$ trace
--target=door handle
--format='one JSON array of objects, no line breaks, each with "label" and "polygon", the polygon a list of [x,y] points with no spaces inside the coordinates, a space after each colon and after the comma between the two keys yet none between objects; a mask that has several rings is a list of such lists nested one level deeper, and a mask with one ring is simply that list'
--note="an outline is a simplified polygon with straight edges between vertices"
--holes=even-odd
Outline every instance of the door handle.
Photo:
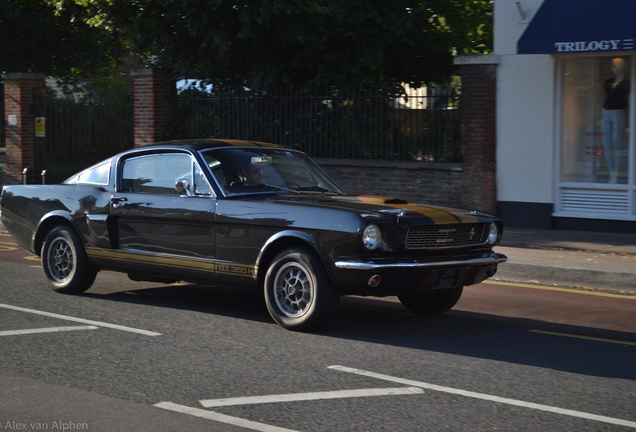
[{"label": "door handle", "polygon": [[110,198],[111,203],[116,206],[122,202],[126,202],[128,201],[126,197],[120,197],[112,195]]}]

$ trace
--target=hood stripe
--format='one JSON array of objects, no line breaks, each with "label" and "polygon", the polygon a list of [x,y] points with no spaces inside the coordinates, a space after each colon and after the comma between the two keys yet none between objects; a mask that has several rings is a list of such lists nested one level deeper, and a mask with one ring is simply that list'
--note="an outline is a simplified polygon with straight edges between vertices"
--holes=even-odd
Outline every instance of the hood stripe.
[{"label": "hood stripe", "polygon": [[[428,217],[436,224],[453,224],[461,222],[469,222],[459,217],[460,215],[453,213],[444,209],[430,207],[418,205],[408,205],[404,207],[409,210]],[[472,223],[474,222],[473,218],[470,218]]]},{"label": "hood stripe", "polygon": [[357,202],[382,206],[398,209],[402,209],[416,213],[427,217],[437,225],[461,223],[475,223],[480,221],[477,218],[468,214],[458,212],[449,208],[428,206],[413,204],[407,204],[406,201],[401,202],[396,199],[378,196],[368,196],[345,197],[337,197],[342,200],[349,200],[353,202]]}]

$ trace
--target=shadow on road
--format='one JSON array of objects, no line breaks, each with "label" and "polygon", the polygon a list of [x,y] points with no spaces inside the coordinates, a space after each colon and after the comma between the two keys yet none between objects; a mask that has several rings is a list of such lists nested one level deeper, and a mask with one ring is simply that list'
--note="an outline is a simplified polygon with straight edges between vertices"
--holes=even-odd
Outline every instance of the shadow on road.
[{"label": "shadow on road", "polygon": [[[320,336],[458,355],[533,366],[592,376],[636,380],[636,335],[632,333],[603,330],[586,327],[553,323],[539,320],[515,318],[458,310],[453,310],[441,316],[418,316],[410,313],[398,303],[374,298],[344,297],[334,319],[316,334]],[[133,290],[90,293],[84,295],[97,300],[123,302],[194,311],[262,323],[272,323],[261,295],[252,292],[234,291],[196,285],[155,285]],[[603,353],[603,361],[599,362],[599,352]]]}]

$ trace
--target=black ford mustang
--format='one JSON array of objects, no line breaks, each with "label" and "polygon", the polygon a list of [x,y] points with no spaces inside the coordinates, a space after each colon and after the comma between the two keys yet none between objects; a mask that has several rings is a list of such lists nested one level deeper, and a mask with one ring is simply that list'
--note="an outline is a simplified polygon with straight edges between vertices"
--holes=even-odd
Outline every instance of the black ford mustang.
[{"label": "black ford mustang", "polygon": [[170,282],[183,281],[213,285],[250,287],[263,290],[268,310],[275,321],[287,329],[311,330],[325,323],[337,307],[339,296],[350,294],[373,296],[397,295],[406,308],[417,313],[435,314],[450,310],[460,298],[464,286],[478,283],[494,275],[498,265],[507,259],[491,249],[501,241],[503,223],[495,217],[476,212],[412,204],[399,199],[371,196],[347,196],[306,154],[272,144],[230,140],[189,140],[154,144],[126,151],[89,168],[58,185],[5,185],[0,200],[3,223],[16,242],[26,250],[41,257],[44,274],[54,290],[66,293],[81,293],[89,288],[101,268],[127,273],[131,279]]}]

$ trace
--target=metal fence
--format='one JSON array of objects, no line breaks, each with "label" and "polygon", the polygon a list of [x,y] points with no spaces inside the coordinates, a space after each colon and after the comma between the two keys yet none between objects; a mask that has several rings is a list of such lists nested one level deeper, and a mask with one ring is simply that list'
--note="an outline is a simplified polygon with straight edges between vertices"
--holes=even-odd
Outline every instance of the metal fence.
[{"label": "metal fence", "polygon": [[70,99],[46,98],[46,149],[47,171],[56,178],[46,179],[52,182],[60,181],[81,169],[124,150],[131,148],[134,143],[134,132],[133,107],[131,98],[115,102],[77,101]]},{"label": "metal fence", "polygon": [[265,95],[236,94],[211,96],[198,92],[183,91],[178,99],[177,112],[170,134],[175,138],[234,138],[271,142],[302,150],[314,157],[393,160],[413,160],[429,162],[461,162],[460,140],[459,101],[457,94],[430,95],[422,91],[407,96],[391,92],[363,90],[329,91],[308,95],[285,89]]},{"label": "metal fence", "polygon": [[[263,95],[254,95],[250,93],[213,95],[202,92],[182,92],[177,102],[177,111],[168,126],[170,138],[233,138],[271,142],[302,150],[314,157],[387,160],[399,160],[454,163],[461,162],[459,98],[455,93],[436,95],[412,92],[408,96],[384,91],[356,90],[326,91],[309,95],[286,89]],[[49,182],[59,182],[79,170],[114,154],[132,147],[134,142],[133,99],[110,101],[78,101],[71,99],[47,97],[44,103],[46,111],[46,164]]]},{"label": "metal fence", "polygon": [[5,148],[6,144],[5,140],[6,132],[5,133],[6,124],[5,117],[4,94],[4,83],[0,79],[0,120],[1,118],[0,125],[0,148]]}]

